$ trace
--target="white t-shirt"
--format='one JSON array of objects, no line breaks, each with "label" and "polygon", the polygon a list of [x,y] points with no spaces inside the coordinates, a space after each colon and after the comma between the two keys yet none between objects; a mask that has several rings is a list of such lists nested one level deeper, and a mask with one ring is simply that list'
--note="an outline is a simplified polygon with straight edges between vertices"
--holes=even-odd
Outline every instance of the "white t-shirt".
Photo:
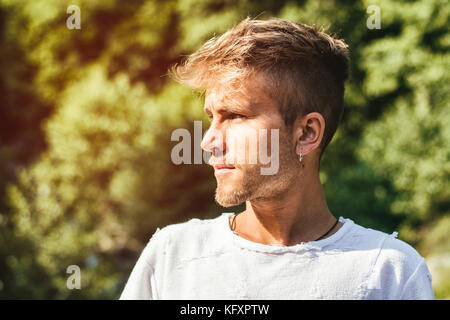
[{"label": "white t-shirt", "polygon": [[415,249],[403,241],[396,239],[396,233],[391,235],[357,225],[350,219],[338,218],[343,224],[337,232],[325,239],[288,246],[267,245],[254,242],[239,236],[230,229],[228,217],[233,213],[225,213],[216,218],[204,220],[192,219],[186,222],[168,226],[156,232],[145,247],[133,270],[119,299],[287,299],[434,299],[431,283],[431,276],[424,260]]}]

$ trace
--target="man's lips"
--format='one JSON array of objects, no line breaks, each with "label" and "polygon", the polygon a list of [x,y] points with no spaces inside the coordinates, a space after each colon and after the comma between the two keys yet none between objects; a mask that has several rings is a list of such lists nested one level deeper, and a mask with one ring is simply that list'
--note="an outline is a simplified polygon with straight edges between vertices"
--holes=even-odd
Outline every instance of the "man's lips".
[{"label": "man's lips", "polygon": [[234,166],[226,165],[213,165],[214,169],[218,170],[225,169],[232,169],[236,168]]},{"label": "man's lips", "polygon": [[215,176],[220,175],[232,172],[235,168],[234,166],[221,164],[216,164],[218,165],[213,165],[215,171],[214,172]]}]

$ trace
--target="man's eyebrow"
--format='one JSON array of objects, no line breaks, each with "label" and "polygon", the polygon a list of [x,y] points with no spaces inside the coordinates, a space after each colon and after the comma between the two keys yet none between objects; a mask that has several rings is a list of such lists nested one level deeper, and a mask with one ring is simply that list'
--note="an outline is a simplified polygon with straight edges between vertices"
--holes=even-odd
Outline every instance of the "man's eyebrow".
[{"label": "man's eyebrow", "polygon": [[[247,112],[253,110],[258,106],[258,103],[251,103],[248,108],[244,108],[232,105],[222,106],[217,107],[217,112],[220,113],[226,113],[224,112],[234,113]],[[205,105],[204,110],[207,113],[211,113],[210,107]]]}]

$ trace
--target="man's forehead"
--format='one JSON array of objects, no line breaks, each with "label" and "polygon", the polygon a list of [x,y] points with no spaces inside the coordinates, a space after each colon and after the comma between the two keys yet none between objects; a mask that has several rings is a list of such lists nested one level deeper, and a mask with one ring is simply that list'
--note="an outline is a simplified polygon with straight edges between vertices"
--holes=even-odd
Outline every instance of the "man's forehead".
[{"label": "man's forehead", "polygon": [[264,105],[270,103],[270,99],[265,95],[263,91],[258,88],[246,87],[242,87],[239,89],[227,88],[226,86],[222,87],[216,86],[208,88],[205,92],[205,109],[210,109],[225,106],[230,107],[250,109]]},{"label": "man's forehead", "polygon": [[229,94],[227,94],[227,90],[222,90],[219,88],[214,88],[216,87],[212,88],[208,88],[205,93],[205,105],[212,104],[223,103],[227,100],[227,96],[229,96]]},{"label": "man's forehead", "polygon": [[204,107],[205,111],[217,110],[218,111],[225,111],[236,112],[243,111],[255,111],[261,107],[261,103],[257,100],[248,99],[244,98],[239,98],[231,96],[222,95],[218,96],[211,95],[211,96],[205,98],[205,103]]}]

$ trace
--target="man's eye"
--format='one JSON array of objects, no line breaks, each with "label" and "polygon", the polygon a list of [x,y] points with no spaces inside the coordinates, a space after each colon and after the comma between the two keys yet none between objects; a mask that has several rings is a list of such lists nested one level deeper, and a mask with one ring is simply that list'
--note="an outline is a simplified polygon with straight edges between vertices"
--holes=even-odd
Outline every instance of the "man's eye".
[{"label": "man's eye", "polygon": [[231,114],[230,117],[231,119],[244,118],[245,118],[245,116],[238,114]]}]

